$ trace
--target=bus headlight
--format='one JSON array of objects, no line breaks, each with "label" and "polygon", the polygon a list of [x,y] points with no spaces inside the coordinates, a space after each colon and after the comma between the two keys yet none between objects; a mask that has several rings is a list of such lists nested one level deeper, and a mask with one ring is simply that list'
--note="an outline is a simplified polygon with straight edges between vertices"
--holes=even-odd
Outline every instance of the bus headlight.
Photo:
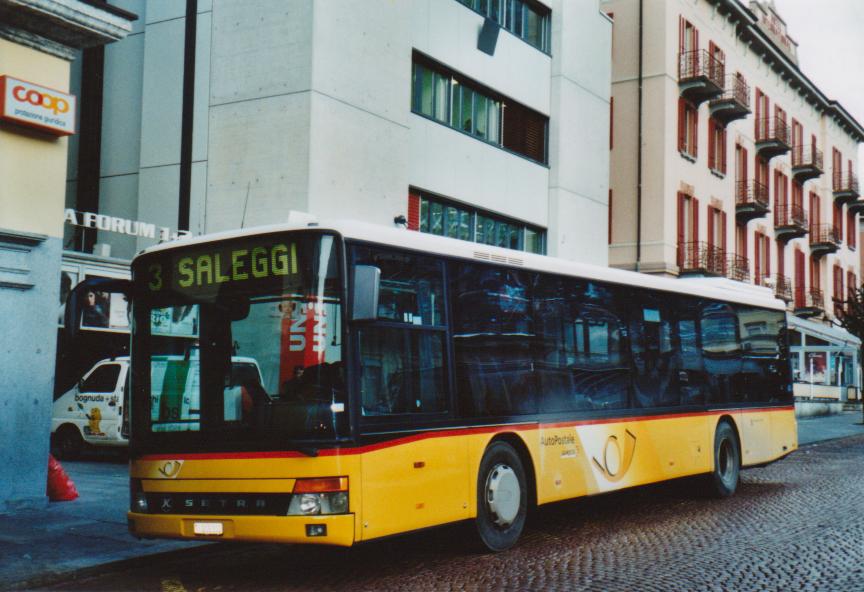
[{"label": "bus headlight", "polygon": [[347,513],[349,504],[346,477],[338,478],[312,479],[297,479],[287,513],[289,515],[318,515]]}]

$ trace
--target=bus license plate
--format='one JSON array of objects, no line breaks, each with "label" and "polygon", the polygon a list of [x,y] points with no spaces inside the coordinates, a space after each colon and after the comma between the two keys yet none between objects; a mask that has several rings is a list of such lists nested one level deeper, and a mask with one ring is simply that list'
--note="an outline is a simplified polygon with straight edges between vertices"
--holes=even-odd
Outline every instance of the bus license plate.
[{"label": "bus license plate", "polygon": [[193,531],[195,535],[221,536],[223,533],[223,524],[219,522],[195,522],[193,525]]}]

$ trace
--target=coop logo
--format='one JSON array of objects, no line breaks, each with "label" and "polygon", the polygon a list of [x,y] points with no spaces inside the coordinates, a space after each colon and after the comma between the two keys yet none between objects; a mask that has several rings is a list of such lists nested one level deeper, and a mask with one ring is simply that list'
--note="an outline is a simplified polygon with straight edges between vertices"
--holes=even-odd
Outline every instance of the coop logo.
[{"label": "coop logo", "polygon": [[20,124],[40,129],[55,135],[69,135],[74,133],[75,111],[76,100],[75,96],[7,76],[0,76],[0,118]]},{"label": "coop logo", "polygon": [[608,481],[614,483],[620,481],[627,472],[632,462],[634,456],[636,443],[636,437],[629,430],[625,430],[623,440],[623,451],[617,435],[610,435],[607,439],[602,451],[602,458],[592,457],[593,463],[600,471]]},{"label": "coop logo", "polygon": [[13,97],[20,101],[25,101],[35,106],[41,106],[48,110],[52,111],[55,115],[59,113],[67,113],[69,110],[69,102],[64,98],[54,95],[40,92],[32,88],[29,89],[21,85],[13,87],[12,93]]}]

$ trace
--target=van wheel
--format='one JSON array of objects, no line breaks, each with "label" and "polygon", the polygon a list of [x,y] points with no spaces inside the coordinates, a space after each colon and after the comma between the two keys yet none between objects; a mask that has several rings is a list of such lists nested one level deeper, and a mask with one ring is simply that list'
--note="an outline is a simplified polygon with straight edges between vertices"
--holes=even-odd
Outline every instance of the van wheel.
[{"label": "van wheel", "polygon": [[85,444],[79,431],[75,426],[67,424],[58,429],[53,440],[53,452],[55,457],[62,460],[72,460],[79,457]]},{"label": "van wheel", "polygon": [[477,485],[477,509],[476,528],[479,541],[484,549],[495,552],[506,550],[514,545],[520,536],[526,522],[528,493],[525,472],[520,458],[512,446],[502,441],[492,443],[487,449],[480,464]]},{"label": "van wheel", "polygon": [[740,473],[740,451],[738,441],[734,430],[728,422],[724,421],[717,425],[714,444],[714,470],[708,477],[706,484],[707,493],[712,497],[723,498],[733,495],[737,489]]}]

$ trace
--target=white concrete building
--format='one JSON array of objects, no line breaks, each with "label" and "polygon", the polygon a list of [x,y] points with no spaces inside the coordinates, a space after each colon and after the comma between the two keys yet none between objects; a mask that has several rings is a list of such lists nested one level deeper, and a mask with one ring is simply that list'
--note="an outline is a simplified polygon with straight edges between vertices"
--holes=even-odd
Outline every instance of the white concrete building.
[{"label": "white concrete building", "polygon": [[[826,343],[850,286],[858,286],[861,279],[856,216],[864,207],[857,183],[857,147],[864,139],[864,129],[842,106],[826,97],[797,66],[796,44],[771,2],[744,2],[737,0],[605,0],[601,8],[614,18],[613,44],[610,265],[672,276],[720,276],[773,289],[796,317],[819,321],[822,331],[807,333],[812,323],[797,323],[791,333],[798,395],[844,400],[859,385],[856,340],[842,330]],[[803,348],[802,335],[818,349]]]},{"label": "white concrete building", "polygon": [[[83,53],[72,88],[91,109],[82,113],[80,135],[70,142],[65,268],[71,284],[87,275],[127,274],[127,263],[137,250],[184,229],[196,234],[286,220],[291,210],[392,226],[403,215],[408,228],[607,265],[609,99],[611,68],[611,22],[596,0],[405,0],[259,0],[250,3],[225,0],[148,1],[116,0],[115,4],[140,16],[129,38],[105,50]],[[95,332],[90,359],[77,361],[67,380],[123,340],[123,326]]]}]

